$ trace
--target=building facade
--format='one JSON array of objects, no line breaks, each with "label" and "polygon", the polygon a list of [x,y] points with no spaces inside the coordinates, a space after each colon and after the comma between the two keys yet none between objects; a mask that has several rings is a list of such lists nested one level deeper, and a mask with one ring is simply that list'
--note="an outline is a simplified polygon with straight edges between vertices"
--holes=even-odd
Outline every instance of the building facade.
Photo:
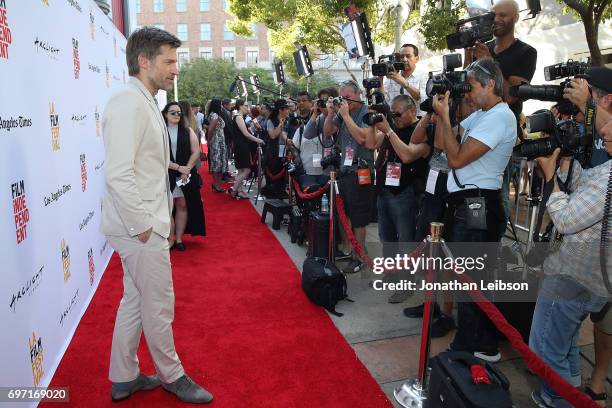
[{"label": "building facade", "polygon": [[262,25],[254,25],[251,30],[256,34],[250,38],[241,37],[235,34],[229,29],[227,24],[235,18],[226,11],[229,6],[227,0],[132,0],[130,5],[134,7],[136,14],[137,27],[148,26],[156,26],[174,34],[184,42],[177,51],[179,65],[194,58],[222,58],[234,62],[237,67],[253,67],[270,68],[273,57],[267,39],[267,28]]}]

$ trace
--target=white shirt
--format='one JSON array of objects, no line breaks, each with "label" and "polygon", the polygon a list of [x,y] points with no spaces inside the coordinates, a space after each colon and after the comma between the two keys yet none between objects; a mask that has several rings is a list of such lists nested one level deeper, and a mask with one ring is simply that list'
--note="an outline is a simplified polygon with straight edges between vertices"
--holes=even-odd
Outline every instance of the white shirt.
[{"label": "white shirt", "polygon": [[[420,90],[420,99],[416,103],[417,112],[416,112],[417,116],[423,116],[424,114],[419,107],[420,103],[427,99],[426,91],[425,91],[428,78],[427,74],[417,68],[409,77],[404,79],[410,85]],[[383,82],[384,88],[384,92],[386,97],[387,103],[391,104],[393,99],[398,95],[402,94],[401,90],[404,89],[403,94],[406,94],[410,95],[407,90],[391,79],[386,77]]]}]

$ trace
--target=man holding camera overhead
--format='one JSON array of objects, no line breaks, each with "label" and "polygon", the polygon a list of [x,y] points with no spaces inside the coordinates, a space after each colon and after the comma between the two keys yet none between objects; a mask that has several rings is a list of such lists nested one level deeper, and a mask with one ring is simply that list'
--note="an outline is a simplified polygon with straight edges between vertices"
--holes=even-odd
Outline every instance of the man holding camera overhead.
[{"label": "man holding camera overhead", "polygon": [[[339,93],[342,100],[329,99],[327,105],[328,112],[333,113],[326,116],[323,129],[326,138],[338,132],[338,142],[341,156],[340,177],[338,181],[341,196],[344,200],[347,214],[356,238],[365,250],[366,227],[370,222],[372,214],[373,186],[372,182],[373,152],[365,146],[367,127],[362,118],[368,112],[368,107],[361,100],[361,91],[358,84],[351,80],[341,83]],[[343,271],[347,273],[354,273],[360,271],[364,264],[356,256]]]},{"label": "man holding camera overhead", "polygon": [[427,74],[417,69],[417,64],[419,60],[419,52],[417,47],[412,44],[403,44],[399,51],[399,55],[400,61],[404,63],[404,69],[399,72],[395,71],[389,72],[384,80],[380,89],[385,95],[389,105],[397,95],[404,94],[410,95],[416,103],[416,113],[419,118],[424,114],[419,107],[420,103],[426,99],[425,87],[427,82]]},{"label": "man holding camera overhead", "polygon": [[[482,272],[474,271],[469,273],[474,280],[486,280],[496,256],[496,243],[499,243],[505,229],[505,220],[501,192],[503,173],[510,158],[516,137],[516,123],[513,113],[502,99],[503,91],[503,76],[497,63],[491,59],[479,59],[467,67],[467,81],[472,89],[464,96],[477,110],[460,123],[460,143],[452,130],[449,110],[449,93],[435,95],[432,105],[437,116],[436,137],[446,154],[451,172],[448,177],[447,224],[446,234],[449,242],[475,242],[488,243],[490,247],[470,245],[461,256],[486,257],[486,267]],[[458,329],[450,348],[474,353],[478,357],[491,362],[500,361],[496,331],[486,315],[472,302],[467,294],[458,291],[454,297],[458,302]]]}]

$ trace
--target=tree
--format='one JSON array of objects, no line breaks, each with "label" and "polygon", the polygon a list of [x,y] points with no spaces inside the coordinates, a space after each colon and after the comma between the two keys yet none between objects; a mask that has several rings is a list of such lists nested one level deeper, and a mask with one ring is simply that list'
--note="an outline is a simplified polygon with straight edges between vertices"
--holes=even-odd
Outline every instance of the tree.
[{"label": "tree", "polygon": [[598,43],[598,30],[601,22],[612,18],[612,9],[610,0],[563,0],[562,5],[564,2],[567,6],[563,11],[568,12],[570,8],[582,20],[585,30],[585,34],[591,57],[591,64],[594,66],[603,66],[603,60],[601,52]]},{"label": "tree", "polygon": [[[229,10],[237,18],[228,26],[238,35],[248,36],[252,34],[250,26],[254,23],[264,24],[270,32],[270,42],[275,51],[277,57],[283,61],[287,72],[296,77],[296,72],[292,54],[296,49],[294,43],[310,46],[309,52],[313,58],[315,52],[332,53],[346,49],[339,26],[348,22],[343,10],[351,4],[351,0],[230,0]],[[395,17],[389,11],[389,7],[396,5],[390,5],[374,0],[355,0],[354,3],[358,10],[366,12],[373,35],[373,42],[380,44],[391,44],[394,38]]]},{"label": "tree", "polygon": [[425,45],[429,50],[436,51],[442,50],[446,48],[446,35],[450,34],[456,31],[454,23],[468,12],[464,0],[460,0],[455,7],[450,0],[426,0],[427,11],[419,20],[408,19],[418,25],[418,32],[425,38]]},{"label": "tree", "polygon": [[[274,84],[271,71],[266,69],[252,67],[237,69],[232,62],[221,59],[193,59],[192,61],[182,66],[178,81],[178,91],[179,99],[188,99],[197,103],[204,103],[207,99],[218,98],[232,98],[236,96],[230,92],[230,88],[235,79],[239,74],[246,81],[250,101],[255,100],[250,83],[250,77],[253,73],[258,75],[260,86],[270,91],[261,90],[260,100],[267,100],[271,101],[280,97],[269,91],[278,92],[279,88]],[[308,81],[310,93],[315,93],[318,89],[335,85],[335,80],[327,71],[316,72]],[[290,95],[295,96],[297,92],[306,89],[306,78],[296,81],[290,81],[284,86],[283,95]]]}]

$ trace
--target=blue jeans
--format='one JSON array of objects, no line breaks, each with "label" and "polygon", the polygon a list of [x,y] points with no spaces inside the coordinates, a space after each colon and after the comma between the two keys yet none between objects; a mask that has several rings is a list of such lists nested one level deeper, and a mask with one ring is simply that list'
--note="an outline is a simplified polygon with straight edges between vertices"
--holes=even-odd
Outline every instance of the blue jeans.
[{"label": "blue jeans", "polygon": [[392,248],[394,246],[385,244],[399,242],[405,243],[414,241],[416,225],[417,203],[417,197],[414,193],[413,187],[409,185],[401,192],[396,195],[384,188],[379,192],[377,200],[378,222],[378,229],[379,237],[383,245],[383,252],[384,256],[395,256],[396,250]]},{"label": "blue jeans", "polygon": [[[530,335],[529,346],[537,355],[562,377],[575,386],[580,386],[580,359],[578,342],[580,325],[590,312],[601,310],[606,303],[606,299],[593,295],[583,287],[569,278],[558,276],[545,276],[538,297],[534,313]],[[547,404],[556,407],[570,407],[545,381],[540,380],[541,386],[540,395]]]},{"label": "blue jeans", "polygon": [[317,185],[322,186],[329,180],[329,176],[324,174],[318,175],[312,175],[304,174],[299,176],[299,183],[302,188],[303,189],[310,186],[317,184]]}]

